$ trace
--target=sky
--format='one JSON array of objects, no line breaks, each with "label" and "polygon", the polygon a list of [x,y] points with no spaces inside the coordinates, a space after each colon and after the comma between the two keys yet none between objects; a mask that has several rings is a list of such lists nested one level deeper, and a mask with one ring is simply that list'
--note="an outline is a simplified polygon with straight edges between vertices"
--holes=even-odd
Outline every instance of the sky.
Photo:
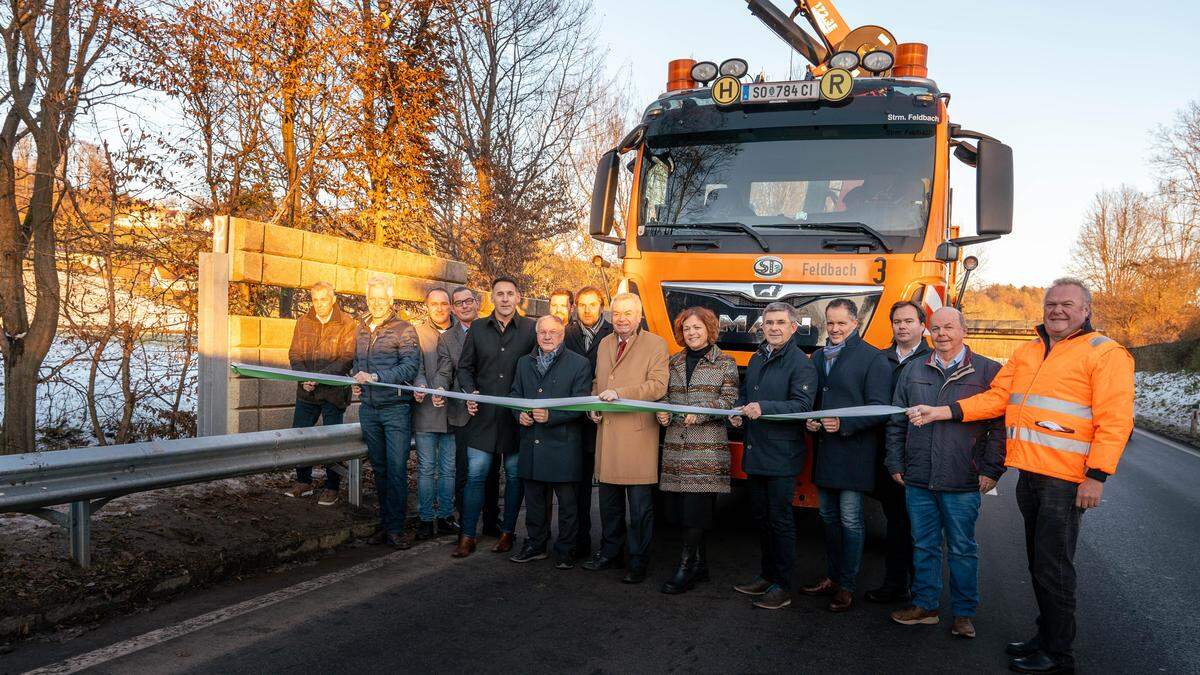
[{"label": "sky", "polygon": [[[998,138],[1014,149],[1015,197],[1014,232],[1000,241],[967,249],[984,261],[979,272],[988,282],[1043,285],[1069,271],[1071,251],[1089,204],[1098,191],[1126,184],[1149,190],[1155,181],[1149,164],[1155,127],[1169,124],[1190,100],[1200,100],[1200,76],[1187,59],[1198,59],[1195,31],[1200,25],[1200,2],[1179,0],[1112,1],[1016,0],[870,2],[866,0],[834,0],[850,26],[873,24],[888,28],[899,41],[928,43],[930,76],[951,97],[950,121]],[[598,41],[609,50],[611,68],[627,67],[632,97],[643,108],[665,89],[667,62],[678,57],[720,62],[734,56],[748,60],[751,73],[765,72],[771,80],[787,79],[790,58],[798,73],[804,61],[748,12],[744,0],[593,0],[598,17]],[[953,221],[967,234],[974,234],[974,171],[954,159],[951,170],[955,196]],[[784,12],[793,7],[792,0],[773,0]]]}]

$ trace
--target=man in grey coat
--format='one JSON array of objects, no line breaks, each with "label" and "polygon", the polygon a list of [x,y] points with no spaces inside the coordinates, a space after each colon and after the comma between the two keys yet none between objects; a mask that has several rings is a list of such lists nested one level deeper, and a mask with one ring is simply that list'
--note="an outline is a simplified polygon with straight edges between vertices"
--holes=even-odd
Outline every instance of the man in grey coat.
[{"label": "man in grey coat", "polygon": [[[478,315],[480,304],[473,291],[464,286],[458,286],[450,292],[451,304],[450,311],[454,319],[454,326],[439,336],[437,350],[437,369],[432,381],[433,388],[458,391],[457,367],[467,332]],[[436,407],[446,409],[447,423],[455,439],[455,462],[454,503],[459,511],[459,522],[462,515],[463,493],[467,477],[466,444],[462,431],[470,418],[463,400],[432,396],[432,404]],[[492,491],[486,494],[489,501],[485,501],[485,522],[496,522],[498,515],[498,472],[490,484]],[[487,510],[487,503],[491,503],[491,511]]]},{"label": "man in grey coat", "polygon": [[[939,623],[938,609],[941,592],[943,538],[946,542],[954,619],[951,633],[958,637],[975,638],[973,619],[979,604],[978,575],[978,548],[974,533],[981,503],[981,494],[992,489],[1004,472],[1005,453],[1003,421],[999,418],[971,423],[947,421],[917,427],[903,413],[888,420],[886,467],[894,481],[904,486],[914,546],[913,606],[892,612],[892,620],[904,625]],[[1001,366],[994,361],[972,353],[963,343],[966,330],[961,312],[953,308],[938,309],[929,323],[935,350],[928,358],[910,361],[900,373],[892,404],[906,408],[916,405],[944,406],[988,389]]]},{"label": "man in grey coat", "polygon": [[[447,407],[434,405],[431,397],[419,392],[414,392],[416,404],[413,413],[413,427],[418,456],[418,489],[420,524],[416,536],[418,540],[429,539],[440,533],[457,535],[459,527],[453,516],[455,473],[455,440],[447,419]],[[433,387],[438,368],[438,344],[442,334],[454,329],[450,310],[451,304],[450,294],[444,288],[433,288],[424,296],[428,320],[415,327],[422,356],[421,367],[414,384],[421,387]]]}]

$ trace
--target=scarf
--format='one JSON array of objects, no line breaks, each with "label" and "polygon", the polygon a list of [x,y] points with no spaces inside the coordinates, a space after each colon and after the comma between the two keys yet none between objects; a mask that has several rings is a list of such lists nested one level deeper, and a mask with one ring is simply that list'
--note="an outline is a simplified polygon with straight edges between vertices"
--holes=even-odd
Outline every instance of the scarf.
[{"label": "scarf", "polygon": [[836,345],[828,344],[823,348],[823,353],[825,360],[826,372],[827,376],[831,370],[834,363],[838,357],[841,350],[846,346],[846,341],[843,342]]},{"label": "scarf", "polygon": [[535,369],[540,377],[544,377],[562,350],[562,344],[553,351],[548,353],[543,351],[540,347],[535,350],[534,357],[534,363]]}]

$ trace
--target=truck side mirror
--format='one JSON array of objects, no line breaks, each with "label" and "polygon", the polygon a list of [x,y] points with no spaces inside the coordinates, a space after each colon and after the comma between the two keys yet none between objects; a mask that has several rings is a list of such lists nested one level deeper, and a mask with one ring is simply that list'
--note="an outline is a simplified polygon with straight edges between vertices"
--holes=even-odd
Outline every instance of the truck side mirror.
[{"label": "truck side mirror", "polygon": [[1013,169],[1012,148],[998,141],[987,138],[983,138],[978,141],[976,160],[976,175],[977,231],[979,235],[1004,235],[1012,232],[1013,202]]},{"label": "truck side mirror", "polygon": [[952,240],[940,243],[936,249],[935,258],[939,261],[947,263],[952,263],[957,261],[960,253],[960,245],[956,242]]},{"label": "truck side mirror", "polygon": [[615,244],[620,243],[620,239],[611,235],[613,228],[620,164],[618,151],[614,149],[603,154],[599,160],[592,194],[589,233],[595,240]]}]

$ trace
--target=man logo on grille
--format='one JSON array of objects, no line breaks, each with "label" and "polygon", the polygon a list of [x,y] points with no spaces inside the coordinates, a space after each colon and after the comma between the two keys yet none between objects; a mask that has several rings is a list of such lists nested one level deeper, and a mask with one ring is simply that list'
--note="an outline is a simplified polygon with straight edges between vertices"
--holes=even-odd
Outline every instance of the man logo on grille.
[{"label": "man logo on grille", "polygon": [[755,296],[758,298],[772,299],[777,297],[783,286],[779,284],[754,284],[753,289]]}]

